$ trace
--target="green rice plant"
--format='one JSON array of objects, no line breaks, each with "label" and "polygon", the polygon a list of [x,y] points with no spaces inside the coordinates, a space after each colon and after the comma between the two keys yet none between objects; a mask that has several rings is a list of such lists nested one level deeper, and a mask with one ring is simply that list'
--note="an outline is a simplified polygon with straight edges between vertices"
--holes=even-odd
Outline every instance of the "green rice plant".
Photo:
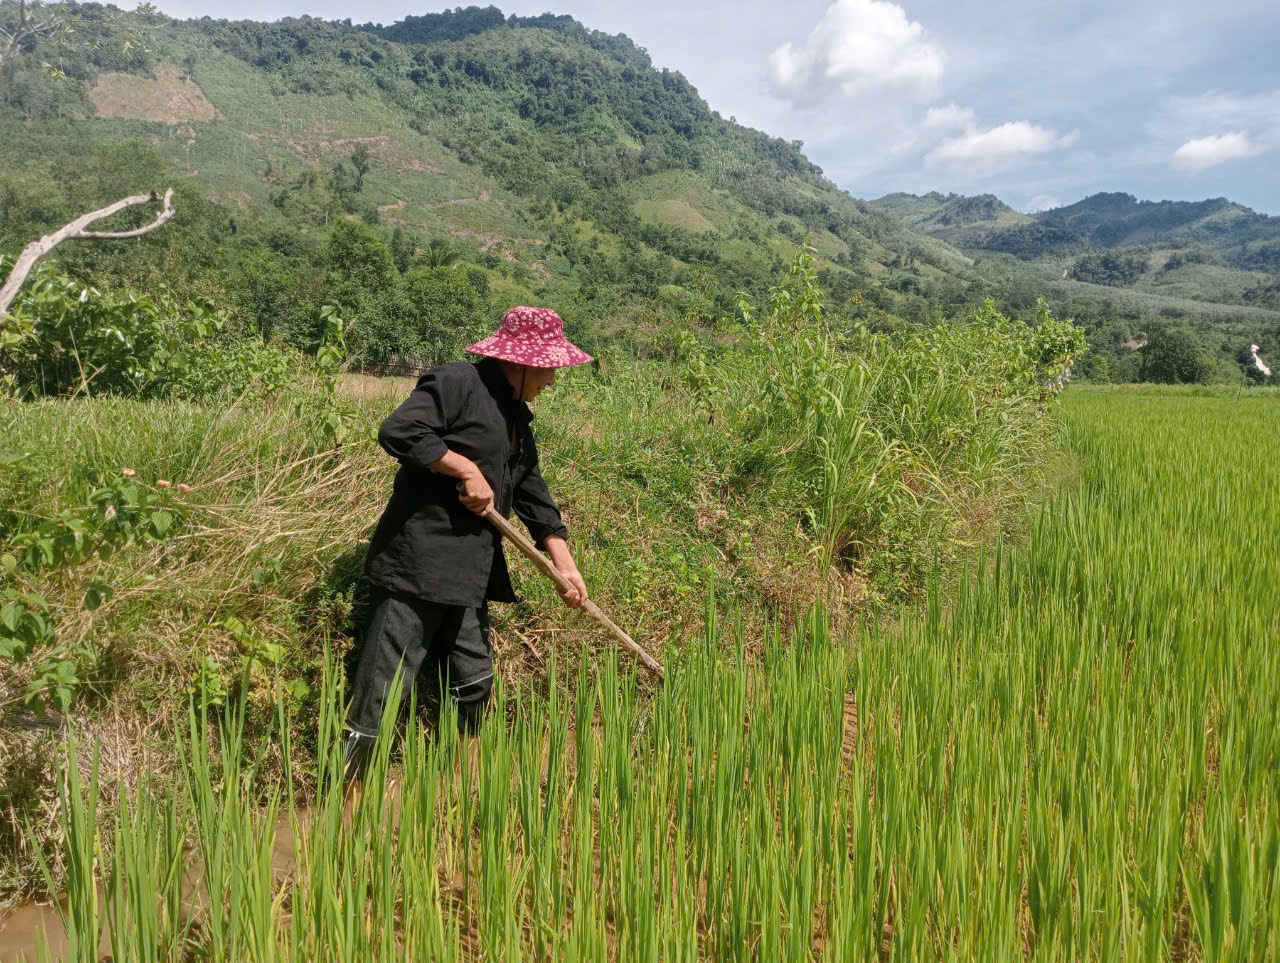
[{"label": "green rice plant", "polygon": [[170,797],[162,800],[123,801],[117,816],[111,872],[106,885],[111,952],[115,959],[135,959],[143,963],[157,963],[181,959],[188,928],[184,921],[183,889],[179,884],[185,867],[184,836],[180,828],[176,800]]},{"label": "green rice plant", "polygon": [[[925,601],[836,639],[820,607],[751,639],[745,622],[709,608],[704,636],[679,655],[669,650],[667,684],[649,697],[614,658],[579,658],[572,686],[559,685],[498,687],[474,770],[447,705],[439,729],[410,722],[399,740],[391,712],[384,720],[361,806],[344,819],[339,734],[343,693],[331,666],[322,684],[316,758],[292,761],[318,789],[309,806],[245,744],[239,707],[191,712],[188,780],[167,795],[141,794],[113,823],[95,823],[93,786],[68,773],[62,805],[70,901],[65,924],[82,957],[97,945],[105,912],[116,958],[308,959],[753,960],[798,959],[1275,960],[1280,948],[1280,652],[1275,645],[1280,532],[1254,510],[1280,497],[1280,412],[1274,397],[1074,390],[1065,403],[1069,433],[1082,465],[1079,483],[1043,508],[1023,543],[981,551],[965,580],[934,585]],[[193,898],[175,866],[185,839],[200,856],[189,874],[212,899]],[[272,833],[284,831],[293,847],[292,867],[271,865]],[[277,727],[295,731],[282,700]]]},{"label": "green rice plant", "polygon": [[[67,935],[66,958],[74,963],[92,963],[97,960],[103,918],[101,894],[98,886],[101,854],[98,823],[100,752],[94,747],[89,765],[89,779],[86,785],[81,774],[78,756],[79,743],[74,734],[69,734],[60,763],[58,801],[63,833],[62,859],[65,896],[59,903],[58,908],[64,931]],[[51,890],[55,892],[51,862],[41,852],[40,867]]]}]

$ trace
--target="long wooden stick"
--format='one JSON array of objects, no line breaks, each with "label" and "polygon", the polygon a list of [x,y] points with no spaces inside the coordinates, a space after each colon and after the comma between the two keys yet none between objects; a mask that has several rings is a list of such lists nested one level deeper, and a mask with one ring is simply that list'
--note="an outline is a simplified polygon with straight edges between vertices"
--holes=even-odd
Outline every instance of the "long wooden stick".
[{"label": "long wooden stick", "polygon": [[[493,509],[483,516],[499,530],[501,534],[516,545],[524,555],[563,591],[569,591],[574,587],[535,546],[530,540]],[[621,645],[634,654],[639,661],[661,681],[665,678],[662,666],[609,618],[594,602],[588,598],[581,607],[609,631],[610,635]]]}]

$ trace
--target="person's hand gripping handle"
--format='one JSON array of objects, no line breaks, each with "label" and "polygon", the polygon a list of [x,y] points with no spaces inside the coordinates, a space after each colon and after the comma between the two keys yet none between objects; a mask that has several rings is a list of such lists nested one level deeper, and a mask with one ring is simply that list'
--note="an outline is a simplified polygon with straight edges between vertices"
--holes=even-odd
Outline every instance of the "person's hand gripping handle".
[{"label": "person's hand gripping handle", "polygon": [[661,681],[665,678],[662,666],[602,612],[596,604],[585,596],[585,585],[576,585],[556,568],[548,558],[540,552],[530,540],[516,529],[495,510],[492,489],[483,475],[473,464],[454,453],[449,455],[459,463],[449,465],[450,473],[459,476],[456,486],[460,499],[465,507],[488,520],[505,537],[510,541],[555,584],[562,598],[573,607],[580,607],[601,624],[617,642],[629,651],[653,674]]},{"label": "person's hand gripping handle", "polygon": [[[562,596],[576,591],[576,587],[541,553],[531,541],[496,511],[491,510],[483,515],[500,533],[510,541],[556,585]],[[613,639],[633,654],[653,674],[661,681],[665,678],[662,666],[601,611],[593,601],[586,599],[580,607],[589,614],[607,630]]]}]

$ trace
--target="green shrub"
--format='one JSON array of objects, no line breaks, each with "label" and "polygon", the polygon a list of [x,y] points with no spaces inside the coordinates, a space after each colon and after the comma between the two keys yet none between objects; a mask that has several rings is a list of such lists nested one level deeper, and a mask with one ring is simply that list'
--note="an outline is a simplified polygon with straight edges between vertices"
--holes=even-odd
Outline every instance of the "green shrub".
[{"label": "green shrub", "polygon": [[[106,559],[127,546],[165,540],[174,532],[184,513],[168,481],[154,488],[134,482],[132,468],[119,475],[97,476],[86,504],[68,508],[7,540],[0,562],[0,664],[7,664],[6,673],[30,661],[25,697],[31,705],[52,705],[66,712],[74,698],[84,664],[94,657],[83,641],[58,642],[54,619],[44,596],[23,588],[34,576],[52,577],[94,559]],[[94,577],[87,582],[80,607],[95,610],[115,592],[112,583]]]},{"label": "green shrub", "polygon": [[[190,302],[180,305],[164,294],[146,296],[128,289],[105,291],[78,283],[41,264],[25,286],[0,334],[0,363],[8,388],[23,396],[58,395],[88,393],[144,394],[179,359],[188,344],[208,337],[220,328],[222,319],[211,307]],[[0,274],[9,266],[0,262]]]},{"label": "green shrub", "polygon": [[1208,380],[1210,369],[1206,356],[1194,337],[1188,332],[1179,328],[1167,328],[1152,332],[1147,343],[1141,350],[1140,380],[1170,384],[1185,383],[1201,383]]},{"label": "green shrub", "polygon": [[304,375],[306,368],[304,356],[296,352],[268,346],[255,338],[235,341],[208,341],[194,344],[182,352],[181,363],[160,374],[148,394],[158,395],[172,393],[179,397],[193,399],[247,395],[275,395]]},{"label": "green shrub", "polygon": [[[181,303],[164,291],[148,296],[128,288],[105,290],[78,283],[46,265],[37,266],[0,330],[0,385],[18,397],[106,394],[148,397],[176,395],[189,398],[253,391],[280,391],[301,365],[295,352],[269,347],[257,339],[219,340],[227,315],[207,304],[190,301]],[[0,259],[0,275],[9,265]]]},{"label": "green shrub", "polygon": [[[481,273],[446,267],[415,267],[404,276],[403,287],[410,314],[412,326],[424,343],[430,345],[436,357],[454,356],[465,345],[474,339],[490,321],[490,309],[487,294],[487,278]],[[473,272],[485,278],[484,291],[477,284]]]},{"label": "green shrub", "polygon": [[339,305],[355,304],[361,295],[384,290],[395,285],[398,275],[393,253],[369,225],[340,219],[332,228],[325,252],[325,259],[330,271],[330,286],[329,299]]},{"label": "green shrub", "polygon": [[1148,252],[1140,251],[1106,252],[1082,256],[1076,262],[1070,273],[1070,277],[1078,281],[1111,286],[1125,286],[1133,283],[1147,272],[1149,257]]},{"label": "green shrub", "polygon": [[377,364],[396,355],[416,355],[421,350],[422,340],[416,327],[410,306],[402,291],[397,288],[374,295],[363,297],[352,307],[342,308],[352,321],[351,342],[352,357],[357,365]]}]

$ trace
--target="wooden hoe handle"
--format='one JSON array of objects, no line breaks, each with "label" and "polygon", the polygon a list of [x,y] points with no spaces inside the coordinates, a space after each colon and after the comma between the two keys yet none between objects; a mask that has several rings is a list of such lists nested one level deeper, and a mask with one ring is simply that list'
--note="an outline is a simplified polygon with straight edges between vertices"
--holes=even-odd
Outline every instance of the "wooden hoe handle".
[{"label": "wooden hoe handle", "polygon": [[[515,544],[523,554],[563,591],[570,591],[573,587],[568,581],[525,535],[520,532],[509,522],[493,509],[483,515],[506,538]],[[609,618],[594,602],[588,599],[580,607],[607,629],[611,636],[622,646],[634,654],[643,665],[661,681],[665,678],[662,666]]]}]

